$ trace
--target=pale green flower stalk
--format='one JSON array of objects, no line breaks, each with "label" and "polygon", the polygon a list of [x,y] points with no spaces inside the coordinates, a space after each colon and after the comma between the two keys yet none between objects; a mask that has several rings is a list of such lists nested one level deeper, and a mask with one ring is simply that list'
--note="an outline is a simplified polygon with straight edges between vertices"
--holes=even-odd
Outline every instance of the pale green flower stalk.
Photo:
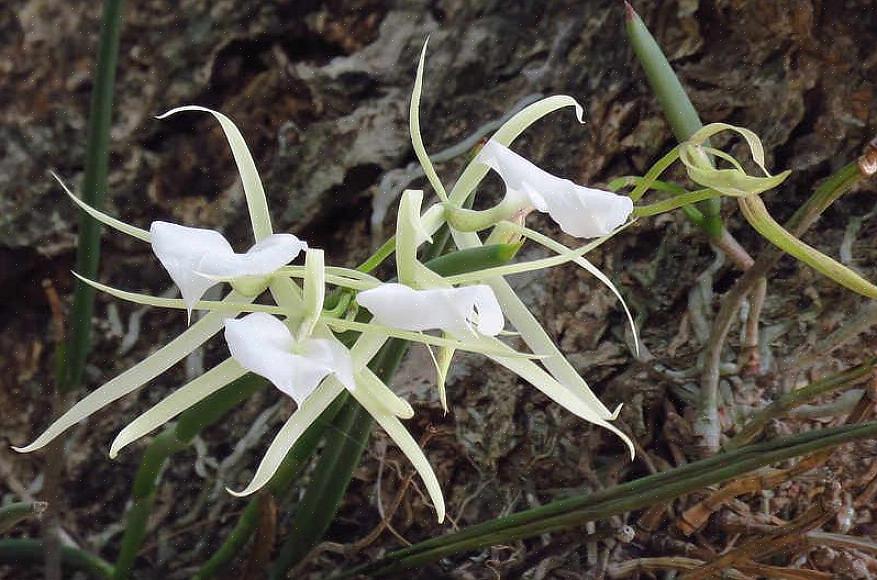
[{"label": "pale green flower stalk", "polygon": [[[802,241],[783,228],[770,214],[759,194],[774,188],[781,184],[790,174],[789,169],[774,176],[765,168],[765,152],[759,136],[747,129],[723,123],[713,123],[700,129],[668,155],[671,159],[676,154],[685,167],[689,178],[696,183],[720,194],[735,197],[744,217],[757,232],[777,247],[844,287],[869,298],[877,298],[877,287],[854,271]],[[754,162],[763,173],[763,177],[748,175],[738,160],[726,153],[706,145],[710,137],[725,131],[736,132],[744,138]],[[730,163],[731,168],[717,169],[708,161],[707,153]]]}]

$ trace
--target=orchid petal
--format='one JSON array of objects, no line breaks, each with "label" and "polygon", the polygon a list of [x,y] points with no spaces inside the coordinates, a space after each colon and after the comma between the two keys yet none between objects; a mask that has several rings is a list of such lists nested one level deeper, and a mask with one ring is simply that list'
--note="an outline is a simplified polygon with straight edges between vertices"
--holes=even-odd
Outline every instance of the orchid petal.
[{"label": "orchid petal", "polygon": [[198,267],[198,274],[214,280],[232,280],[236,278],[251,276],[260,277],[271,275],[297,257],[301,251],[308,249],[308,245],[291,234],[272,234],[256,243],[244,254],[222,252],[213,254],[205,254]]},{"label": "orchid petal", "polygon": [[150,227],[151,242],[153,251],[179,289],[188,308],[188,312],[190,319],[193,306],[209,289],[218,283],[214,280],[209,279],[197,273],[202,260],[209,256],[233,256],[234,252],[227,240],[218,232],[207,229],[188,227],[156,220]]},{"label": "orchid petal", "polygon": [[[220,312],[211,312],[199,320],[172,341],[139,363],[97,389],[81,400],[54,422],[30,445],[15,450],[24,453],[40,449],[70,427],[107,405],[130,393],[168,369],[199,347],[222,328],[224,319],[227,315]],[[247,303],[253,299],[231,292],[224,301],[232,303]]]},{"label": "orchid petal", "polygon": [[230,494],[240,497],[249,495],[257,491],[270,481],[292,447],[309,426],[314,423],[330,404],[344,391],[345,387],[338,381],[331,378],[322,382],[310,396],[302,402],[278,432],[266,451],[251,481],[242,491],[238,492],[227,488]]},{"label": "orchid petal", "polygon": [[133,442],[174,418],[186,410],[245,374],[246,370],[238,363],[232,359],[228,359],[176,390],[168,396],[132,421],[117,435],[111,445],[109,456],[114,459],[122,448]]},{"label": "orchid petal", "polygon": [[382,407],[395,416],[401,419],[411,419],[414,415],[414,411],[408,402],[398,396],[370,369],[366,367],[361,370],[357,377],[357,383],[356,388],[368,389],[372,397],[381,404]]},{"label": "orchid petal", "polygon": [[135,226],[123,222],[104,213],[89,205],[77,197],[66,185],[56,173],[50,172],[55,179],[61,186],[67,195],[79,208],[98,221],[121,232],[143,241],[150,242],[150,237],[149,232]]},{"label": "orchid petal", "polygon": [[[300,404],[311,394],[325,377],[333,373],[345,384],[353,386],[352,365],[336,347],[332,339],[319,339],[309,338],[296,342],[287,326],[276,317],[263,313],[253,313],[239,319],[226,320],[225,338],[233,358],[248,370],[266,378]],[[338,345],[345,353],[346,349]]]},{"label": "orchid petal", "polygon": [[398,418],[387,411],[383,405],[373,396],[370,390],[358,388],[351,392],[356,399],[371,415],[375,420],[387,433],[413,465],[423,481],[437,513],[438,522],[443,522],[445,515],[445,505],[444,500],[439,482],[421,447],[402,424]]},{"label": "orchid petal", "polygon": [[635,352],[639,356],[639,340],[634,318],[623,297],[618,289],[607,276],[589,261],[582,256],[578,256],[576,251],[571,250],[562,244],[545,235],[527,228],[523,228],[522,234],[532,240],[557,253],[562,257],[570,257],[571,260],[594,276],[608,288],[616,297],[620,302],[626,314],[633,335]]},{"label": "orchid petal", "polygon": [[385,326],[415,331],[440,329],[448,331],[458,337],[464,337],[472,334],[472,325],[478,315],[478,331],[495,335],[502,330],[503,316],[498,302],[489,287],[483,285],[458,288],[447,288],[416,290],[402,284],[386,283],[377,288],[357,294],[357,302],[373,314],[375,322]]},{"label": "orchid petal", "polygon": [[[583,107],[573,98],[566,95],[555,95],[541,100],[526,107],[516,114],[494,133],[490,140],[508,147],[520,134],[534,123],[545,116],[561,108],[573,106],[579,123],[583,123]],[[481,163],[473,161],[466,168],[455,184],[450,194],[450,202],[458,207],[469,196],[488,172],[488,167]]]},{"label": "orchid petal", "polygon": [[567,179],[561,179],[543,170],[528,160],[495,141],[489,141],[481,150],[477,159],[496,171],[506,184],[508,196],[512,197],[514,203],[525,202],[542,212],[547,212],[563,231],[575,237],[589,238],[606,235],[625,222],[633,209],[633,201],[627,196],[581,186]]},{"label": "orchid petal", "polygon": [[190,111],[205,112],[211,114],[220,124],[226,136],[240,175],[255,238],[258,241],[272,234],[271,219],[263,186],[252,156],[242,135],[231,119],[219,112],[200,106],[183,106],[171,110],[156,118],[163,119],[179,112]]},{"label": "orchid petal", "polygon": [[433,166],[423,143],[420,127],[419,110],[422,90],[425,55],[428,43],[428,37],[423,46],[418,64],[409,110],[409,130],[414,150],[428,180],[438,196],[443,202],[448,200],[447,194]]},{"label": "orchid petal", "polygon": [[[559,350],[533,315],[505,280],[498,277],[484,281],[493,289],[503,307],[504,314],[521,335],[521,337],[533,352],[544,357],[541,361],[558,382],[581,398],[602,416],[608,419],[612,414],[593,393],[585,381],[577,372]],[[475,233],[452,231],[452,235],[456,245],[462,249],[481,246],[480,238]]]},{"label": "orchid petal", "polygon": [[305,318],[301,325],[299,332],[300,337],[310,335],[322,312],[325,295],[325,280],[326,276],[324,254],[322,250],[309,250],[306,255],[305,262],[305,274],[303,280],[303,296],[305,312]]},{"label": "orchid petal", "polygon": [[422,206],[423,194],[422,190],[405,190],[402,195],[397,217],[396,242],[396,260],[398,277],[400,282],[410,285],[416,285],[420,277],[426,276],[425,271],[430,271],[417,261],[417,248],[426,241],[432,241],[430,233],[425,230],[420,211]]}]

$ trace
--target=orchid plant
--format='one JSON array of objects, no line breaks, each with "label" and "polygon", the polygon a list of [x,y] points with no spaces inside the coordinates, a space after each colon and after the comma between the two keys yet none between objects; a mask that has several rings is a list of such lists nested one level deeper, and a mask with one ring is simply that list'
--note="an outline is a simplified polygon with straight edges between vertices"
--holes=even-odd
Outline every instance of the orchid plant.
[{"label": "orchid plant", "polygon": [[[414,410],[367,367],[389,337],[426,345],[434,356],[440,400],[447,410],[446,378],[456,350],[483,355],[511,371],[575,415],[618,434],[634,457],[634,443],[612,423],[621,408],[609,410],[596,396],[506,281],[507,276],[573,262],[595,276],[619,298],[629,321],[635,350],[639,345],[634,320],[617,287],[584,256],[630,223],[636,201],[656,182],[660,171],[644,179],[629,196],[587,187],[547,173],[509,147],[533,123],[554,111],[572,107],[581,123],[584,110],[571,96],[552,96],[529,105],[507,121],[468,164],[449,194],[438,177],[421,138],[419,111],[426,49],[423,45],[408,116],[413,147],[438,200],[424,210],[424,193],[407,189],[400,200],[394,240],[359,269],[326,266],[323,251],[288,233],[274,233],[265,193],[254,160],[238,128],[224,114],[194,105],[172,109],[158,119],[186,112],[210,113],[223,129],[241,178],[255,244],[238,254],[220,232],[157,221],[146,230],[121,221],[83,203],[56,177],[74,204],[105,225],[147,243],[178,288],[182,298],[164,298],[118,289],[87,279],[83,281],[121,300],[187,311],[189,327],[164,347],[83,398],[20,452],[37,451],[78,422],[157,377],[223,330],[230,357],[175,391],[124,427],[111,444],[110,457],[248,372],[263,376],[297,405],[269,445],[250,483],[232,495],[250,495],[267,484],[299,437],[342,392],[348,391],[376,420],[411,461],[424,482],[440,522],[446,511],[439,482],[422,450],[401,421],[413,417]],[[493,243],[531,240],[557,255],[441,277],[418,258],[418,249],[446,224],[460,251]],[[741,195],[699,162],[699,143],[677,152],[694,180],[705,184],[716,195]],[[491,208],[475,212],[464,205],[491,169],[501,177],[507,189],[503,201]],[[524,225],[531,211],[545,212],[567,235],[592,240],[575,250]],[[369,273],[394,251],[397,281],[385,282]],[[753,186],[773,187],[778,180],[747,181],[735,173],[730,182],[751,196]],[[327,284],[347,298],[330,310],[324,308]],[[232,288],[222,300],[204,300],[205,291],[223,283]],[[502,338],[519,335],[529,352],[514,350]],[[357,340],[348,348],[337,335],[357,332]],[[192,323],[193,310],[206,311],[204,316]],[[274,303],[254,302],[267,293]],[[304,265],[290,264],[304,253]],[[665,212],[682,204],[664,204]]]}]

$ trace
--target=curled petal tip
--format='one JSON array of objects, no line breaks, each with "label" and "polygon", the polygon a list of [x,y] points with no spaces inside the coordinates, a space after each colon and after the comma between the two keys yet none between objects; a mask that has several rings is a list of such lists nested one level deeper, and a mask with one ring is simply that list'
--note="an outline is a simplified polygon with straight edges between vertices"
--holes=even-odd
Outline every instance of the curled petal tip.
[{"label": "curled petal tip", "polygon": [[633,7],[628,0],[624,0],[625,14],[625,19],[629,21],[632,20],[636,17],[636,13]]},{"label": "curled petal tip", "polygon": [[31,451],[30,446],[19,447],[17,446],[11,446],[11,449],[18,453],[27,453]]}]

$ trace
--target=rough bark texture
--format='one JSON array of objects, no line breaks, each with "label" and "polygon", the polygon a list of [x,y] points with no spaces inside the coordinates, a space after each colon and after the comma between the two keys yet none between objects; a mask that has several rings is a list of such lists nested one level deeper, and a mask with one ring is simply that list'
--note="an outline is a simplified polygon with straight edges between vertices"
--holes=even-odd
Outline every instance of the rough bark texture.
[{"label": "rough bark texture", "polygon": [[[330,261],[351,265],[369,252],[371,204],[383,175],[416,160],[407,134],[407,109],[418,50],[430,35],[421,120],[431,153],[452,145],[533,93],[574,95],[586,107],[586,126],[564,111],[539,122],[515,147],[544,167],[582,183],[598,184],[618,175],[642,173],[673,141],[624,38],[622,3],[611,0],[524,2],[441,0],[431,2],[142,0],[128,3],[123,27],[107,212],[146,228],[154,218],[220,229],[242,249],[249,245],[243,195],[222,134],[210,118],[189,113],[159,122],[152,117],[181,104],[200,104],[224,111],[242,128],[261,169],[278,230],[293,231],[328,252]],[[680,74],[705,121],[726,121],[751,128],[763,137],[773,168],[795,170],[787,185],[765,197],[776,216],[785,218],[808,194],[814,182],[855,157],[877,128],[877,11],[874,1],[755,0],[678,0],[637,6]],[[7,0],[0,12],[0,413],[4,445],[32,438],[49,420],[50,311],[42,281],[49,280],[64,298],[70,291],[76,211],[48,175],[50,168],[77,185],[84,160],[85,124],[98,27],[99,3]],[[594,257],[623,288],[640,316],[645,344],[660,364],[636,363],[624,344],[624,320],[616,304],[597,282],[572,267],[514,281],[609,407],[626,400],[625,423],[661,466],[685,459],[687,393],[716,298],[737,275],[727,264],[708,270],[713,255],[697,232],[677,214],[640,222]],[[643,463],[626,464],[619,442],[586,426],[524,385],[474,359],[462,358],[449,385],[452,413],[442,416],[425,353],[414,353],[396,383],[419,408],[411,429],[422,435],[430,422],[440,431],[428,450],[448,496],[449,514],[460,526],[551,499],[570,490],[603,486],[644,472]],[[206,449],[177,459],[159,495],[155,526],[140,563],[145,579],[163,571],[184,578],[216,548],[241,505],[212,486],[216,463],[227,457],[254,419],[278,397],[270,392],[249,401],[229,423],[205,434]],[[112,558],[119,536],[106,530],[123,512],[137,449],[110,463],[105,453],[113,432],[192,373],[223,356],[224,345],[212,344],[202,362],[194,359],[74,430],[67,458],[69,512],[62,523],[76,540]],[[729,404],[723,415],[729,427],[739,405],[760,405],[783,385],[775,361],[804,348],[842,323],[859,301],[786,259],[768,291],[765,373],[756,379],[731,375],[725,385]],[[117,374],[183,328],[185,317],[99,300],[95,322],[96,348],[89,365],[89,388]],[[383,507],[411,468],[378,435],[329,539],[352,544],[379,522],[374,483],[383,472]],[[598,569],[581,538],[550,546],[538,541],[485,552],[448,575],[461,578],[489,578],[491,568],[560,579],[564,570]],[[873,182],[833,208],[807,240],[833,255],[851,234],[853,265],[874,279]],[[163,292],[171,284],[144,244],[107,232],[103,246],[102,279],[122,288]],[[41,470],[39,456],[18,457],[0,448],[0,490],[19,497]],[[440,533],[420,495],[413,491],[393,523],[410,541]],[[224,475],[236,481],[246,479],[268,439],[265,434]],[[855,362],[870,343],[867,338],[818,367],[831,368]],[[731,229],[753,254],[764,243],[732,214]],[[318,577],[346,558],[329,552],[314,559],[307,571]],[[437,168],[449,186],[465,161],[459,157]],[[397,543],[386,533],[360,555],[361,559]],[[485,191],[500,194],[499,181],[489,180]],[[289,531],[289,518],[280,517],[280,534]],[[860,230],[844,234],[852,216]],[[198,517],[180,523],[192,509]]]}]

